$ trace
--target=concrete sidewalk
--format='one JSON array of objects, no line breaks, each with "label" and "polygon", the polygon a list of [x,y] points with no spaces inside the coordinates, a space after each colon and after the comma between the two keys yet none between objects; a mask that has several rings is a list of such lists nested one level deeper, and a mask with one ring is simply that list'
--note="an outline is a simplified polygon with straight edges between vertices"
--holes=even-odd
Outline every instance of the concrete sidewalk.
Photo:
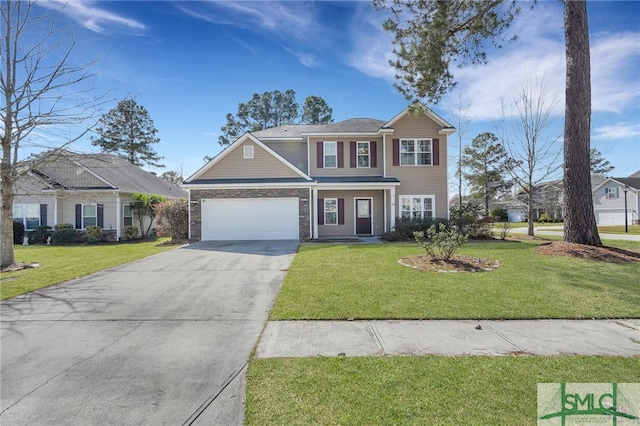
[{"label": "concrete sidewalk", "polygon": [[320,321],[268,321],[257,348],[256,358],[282,357],[419,355],[499,355],[520,354],[543,355],[595,355],[640,356],[640,319],[621,320],[420,320]]}]

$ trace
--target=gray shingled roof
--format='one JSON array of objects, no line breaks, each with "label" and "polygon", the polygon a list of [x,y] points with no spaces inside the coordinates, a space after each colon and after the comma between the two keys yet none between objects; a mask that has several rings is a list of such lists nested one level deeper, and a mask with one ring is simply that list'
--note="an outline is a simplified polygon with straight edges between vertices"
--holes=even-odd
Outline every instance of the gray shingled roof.
[{"label": "gray shingled roof", "polygon": [[352,118],[340,122],[322,125],[286,125],[257,131],[252,133],[256,138],[300,138],[305,133],[324,133],[329,134],[352,133],[376,133],[387,121],[368,118]]},{"label": "gray shingled roof", "polygon": [[624,185],[628,185],[631,188],[636,189],[640,189],[640,177],[615,177],[611,179],[613,179],[618,182]]},{"label": "gray shingled roof", "polygon": [[[142,169],[119,156],[107,154],[79,154],[64,150],[61,154],[77,162],[114,186],[114,189],[124,193],[148,193],[161,195],[170,198],[186,198],[188,194],[181,188]],[[73,189],[89,190],[94,189],[107,189],[106,184],[94,187],[90,186],[79,188],[68,185],[63,182],[56,182],[61,186]],[[37,165],[37,171],[47,176],[47,162],[43,161]]]}]

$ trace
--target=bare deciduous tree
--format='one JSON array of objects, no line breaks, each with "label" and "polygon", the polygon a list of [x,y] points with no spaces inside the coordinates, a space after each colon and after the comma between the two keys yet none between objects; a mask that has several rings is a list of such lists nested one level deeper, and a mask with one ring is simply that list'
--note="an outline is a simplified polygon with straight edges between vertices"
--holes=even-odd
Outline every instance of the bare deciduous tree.
[{"label": "bare deciduous tree", "polygon": [[1,34],[0,49],[0,87],[2,91],[2,127],[0,136],[2,145],[1,178],[2,213],[1,218],[1,268],[15,263],[13,244],[13,218],[12,209],[16,183],[19,177],[29,171],[29,167],[20,167],[19,161],[22,148],[49,148],[62,149],[83,136],[90,129],[85,124],[88,119],[95,116],[95,108],[103,102],[104,96],[96,94],[89,83],[94,75],[91,70],[96,61],[78,64],[71,57],[76,42],[70,28],[60,28],[56,15],[42,15],[33,1],[15,1],[5,0],[0,3]]},{"label": "bare deciduous tree", "polygon": [[463,175],[462,170],[462,158],[464,141],[466,136],[467,129],[471,122],[468,112],[471,107],[471,100],[462,97],[462,92],[458,92],[458,96],[456,101],[449,113],[454,117],[453,122],[456,129],[456,133],[458,141],[458,145],[457,166],[454,174],[457,179],[458,207],[462,206]]},{"label": "bare deciduous tree", "polygon": [[550,94],[543,77],[539,82],[528,78],[516,95],[511,106],[513,110],[513,119],[507,119],[504,109],[500,136],[511,160],[506,167],[512,179],[525,195],[528,214],[528,235],[534,236],[534,226],[535,186],[549,178],[561,168],[560,158],[562,151],[561,147],[560,132],[554,133],[553,128],[553,111],[560,99],[557,95]]}]

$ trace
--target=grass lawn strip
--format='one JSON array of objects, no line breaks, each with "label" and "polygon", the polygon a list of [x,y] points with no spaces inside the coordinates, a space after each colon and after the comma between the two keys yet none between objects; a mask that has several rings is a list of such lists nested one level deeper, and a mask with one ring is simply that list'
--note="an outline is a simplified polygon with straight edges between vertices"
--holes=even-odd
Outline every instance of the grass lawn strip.
[{"label": "grass lawn strip", "polygon": [[[424,253],[414,244],[354,245],[313,244],[302,245],[286,277],[275,305],[270,315],[270,320],[315,319],[525,319],[550,318],[610,318],[639,317],[640,285],[637,279],[640,269],[640,262],[616,264],[586,259],[544,256],[536,252],[537,241],[468,243],[459,254],[499,260],[501,265],[496,271],[473,273],[437,273],[412,269],[398,264],[398,258]],[[637,250],[640,244],[630,241],[619,246]]]},{"label": "grass lawn strip", "polygon": [[535,425],[537,414],[537,384],[546,382],[587,383],[640,382],[640,358],[570,356],[550,357],[513,356],[509,357],[479,357],[474,356],[454,357],[428,356],[429,357],[289,358],[252,360],[248,369],[246,425],[297,425],[320,424],[383,425]]},{"label": "grass lawn strip", "polygon": [[159,246],[165,239],[155,241],[120,244],[57,246],[36,245],[24,246],[15,246],[15,252],[16,262],[39,263],[39,267],[15,272],[2,273],[2,278],[0,284],[0,300],[2,300],[33,291],[129,262],[162,252],[176,246]]}]

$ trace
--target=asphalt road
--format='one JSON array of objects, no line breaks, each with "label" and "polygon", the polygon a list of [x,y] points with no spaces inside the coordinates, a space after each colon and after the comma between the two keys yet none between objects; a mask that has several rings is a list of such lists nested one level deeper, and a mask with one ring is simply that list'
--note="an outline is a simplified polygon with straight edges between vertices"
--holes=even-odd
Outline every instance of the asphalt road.
[{"label": "asphalt road", "polygon": [[14,425],[199,424],[242,424],[244,405],[244,382],[247,362],[298,246],[298,241],[272,241],[268,242],[207,242],[176,249],[118,267],[2,302],[0,306],[1,321],[0,350],[0,423],[4,426]]}]

